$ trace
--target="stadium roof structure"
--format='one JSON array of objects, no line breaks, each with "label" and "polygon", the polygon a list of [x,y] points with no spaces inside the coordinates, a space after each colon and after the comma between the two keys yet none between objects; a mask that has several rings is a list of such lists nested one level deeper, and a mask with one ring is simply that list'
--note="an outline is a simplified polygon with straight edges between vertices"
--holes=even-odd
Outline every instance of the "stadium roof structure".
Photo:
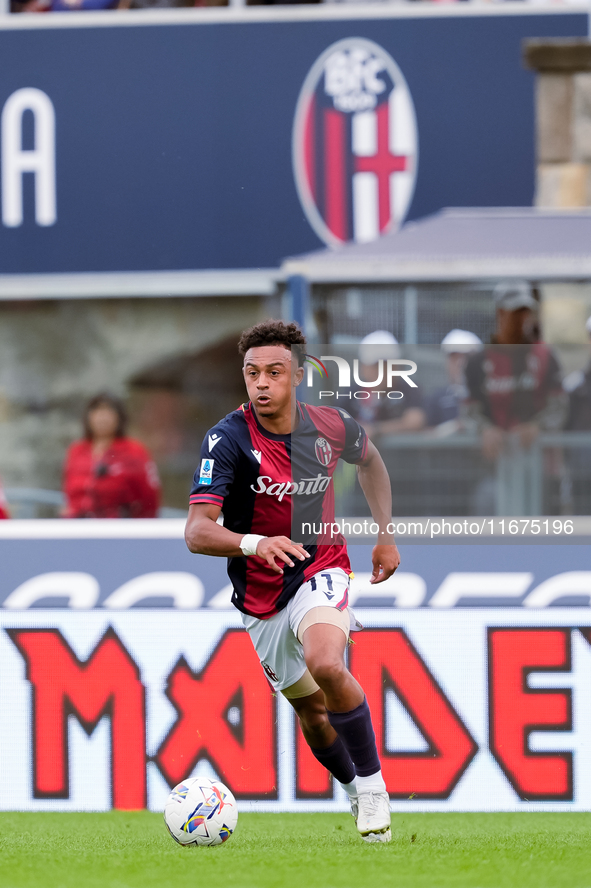
[{"label": "stadium roof structure", "polygon": [[171,270],[166,271],[51,273],[17,274],[0,274],[0,301],[52,299],[140,298],[216,296],[273,296],[280,274],[277,269],[247,269]]},{"label": "stadium roof structure", "polygon": [[312,283],[419,281],[460,281],[519,277],[534,280],[577,280],[591,278],[591,209],[565,210],[530,208],[446,208],[431,216],[407,224],[398,231],[389,233],[370,243],[349,243],[337,249],[325,249],[285,260],[282,269],[284,276],[302,275]]}]

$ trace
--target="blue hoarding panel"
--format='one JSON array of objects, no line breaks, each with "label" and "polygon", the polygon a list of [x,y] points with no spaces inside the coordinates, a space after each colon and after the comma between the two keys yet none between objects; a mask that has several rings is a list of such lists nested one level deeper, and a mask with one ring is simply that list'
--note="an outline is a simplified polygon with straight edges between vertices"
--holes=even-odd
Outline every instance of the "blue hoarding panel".
[{"label": "blue hoarding panel", "polygon": [[[37,88],[50,98],[56,117],[56,223],[42,226],[35,221],[34,173],[23,174],[24,222],[15,228],[0,224],[0,273],[64,272],[275,267],[284,257],[323,246],[300,204],[292,168],[292,131],[296,105],[303,83],[317,59],[336,41],[355,37],[376,42],[395,61],[407,83],[416,115],[418,142],[418,175],[408,218],[417,218],[445,206],[531,205],[534,182],[533,75],[521,67],[521,41],[527,37],[587,35],[587,14],[562,13],[548,15],[462,16],[281,22],[56,28],[0,31],[0,107],[20,88]],[[25,111],[22,117],[23,150],[34,148],[33,113]]]},{"label": "blue hoarding panel", "polygon": [[[83,607],[189,607],[229,607],[229,591],[213,600],[228,584],[225,559],[189,554],[183,539],[183,521],[42,521],[2,522],[0,529],[0,607],[20,608],[56,606]],[[436,607],[479,606],[519,606],[531,596],[526,605],[588,605],[591,598],[591,569],[587,544],[532,545],[401,545],[402,564],[392,581],[372,587],[369,583],[372,546],[350,545],[349,554],[355,576],[351,584],[351,599],[355,606]]]}]

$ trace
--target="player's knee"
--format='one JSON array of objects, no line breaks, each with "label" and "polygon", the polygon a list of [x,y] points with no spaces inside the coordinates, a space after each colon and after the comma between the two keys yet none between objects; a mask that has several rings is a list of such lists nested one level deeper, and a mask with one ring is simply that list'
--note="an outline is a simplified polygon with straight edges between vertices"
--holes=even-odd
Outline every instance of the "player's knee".
[{"label": "player's knee", "polygon": [[341,658],[320,655],[311,659],[313,661],[308,663],[308,667],[313,677],[321,688],[336,686],[340,684],[344,677],[346,670],[345,664]]}]

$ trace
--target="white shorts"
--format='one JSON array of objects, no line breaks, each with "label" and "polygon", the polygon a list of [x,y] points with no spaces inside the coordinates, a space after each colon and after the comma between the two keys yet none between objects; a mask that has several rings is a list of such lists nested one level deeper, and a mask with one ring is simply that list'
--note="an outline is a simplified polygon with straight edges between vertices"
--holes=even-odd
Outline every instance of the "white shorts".
[{"label": "white shorts", "polygon": [[262,666],[275,691],[282,691],[294,685],[307,671],[302,645],[298,639],[298,628],[305,615],[315,607],[333,607],[347,614],[349,577],[343,569],[335,568],[318,573],[302,585],[284,609],[269,619],[263,620],[245,614],[241,614],[243,623],[250,636]]}]

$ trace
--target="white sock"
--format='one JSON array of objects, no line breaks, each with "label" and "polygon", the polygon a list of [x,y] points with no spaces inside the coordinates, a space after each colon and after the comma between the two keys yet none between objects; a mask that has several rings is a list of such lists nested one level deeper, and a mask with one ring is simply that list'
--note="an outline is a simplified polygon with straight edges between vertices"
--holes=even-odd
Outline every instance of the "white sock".
[{"label": "white sock", "polygon": [[340,784],[350,798],[356,798],[357,796],[356,778],[351,782],[346,784],[339,781]]},{"label": "white sock", "polygon": [[376,792],[386,792],[386,786],[383,778],[381,770],[372,775],[364,777],[357,775],[355,779],[358,793],[371,791]]}]

